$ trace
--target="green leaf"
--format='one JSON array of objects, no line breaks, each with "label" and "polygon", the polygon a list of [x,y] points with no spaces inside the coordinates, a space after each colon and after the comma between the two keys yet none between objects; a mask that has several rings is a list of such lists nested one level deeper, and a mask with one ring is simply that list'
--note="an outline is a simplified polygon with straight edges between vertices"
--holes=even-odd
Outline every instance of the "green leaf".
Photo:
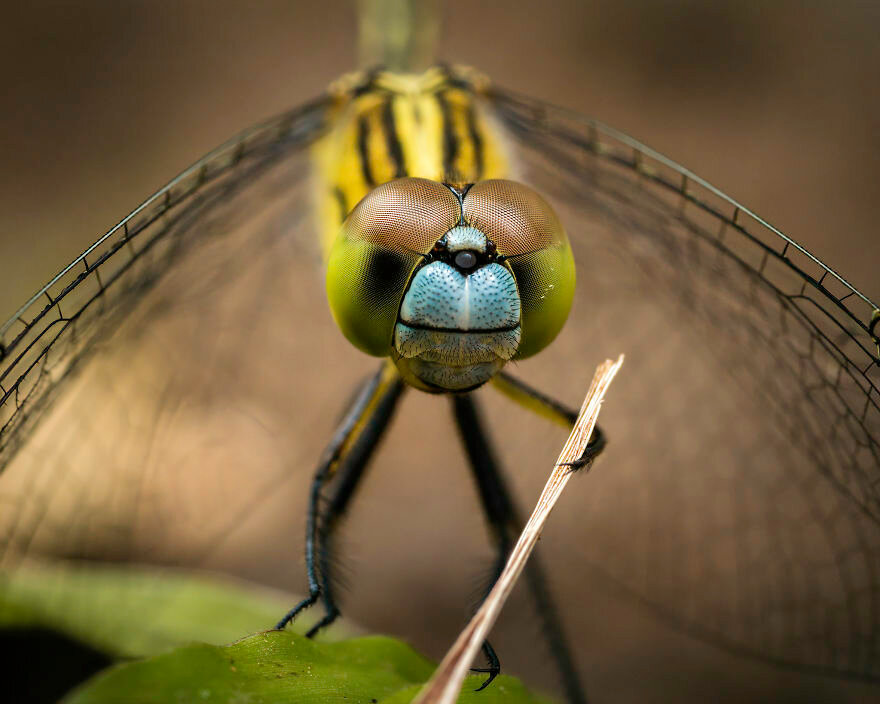
[{"label": "green leaf", "polygon": [[[227,646],[193,644],[138,662],[115,666],[95,677],[69,696],[64,704],[163,704],[199,702],[218,704],[402,704],[411,700],[433,671],[434,665],[405,644],[386,637],[372,636],[331,643],[315,642],[291,632],[268,631],[254,635]],[[532,695],[515,679],[503,675],[478,695],[472,691],[483,681],[481,677],[468,677],[460,701],[484,704],[538,704],[547,702]]]},{"label": "green leaf", "polygon": [[[201,574],[90,563],[74,563],[24,568],[0,574],[0,629],[49,629],[116,659],[154,656],[144,660],[115,665],[90,679],[65,700],[72,703],[152,704],[204,702],[239,704],[274,704],[328,702],[400,704],[409,703],[433,671],[435,665],[403,643],[383,636],[333,641],[353,634],[351,625],[334,626],[328,637],[316,642],[291,632],[264,632],[221,646],[274,623],[297,599],[243,582]],[[530,704],[544,701],[530,694],[517,680],[502,675],[478,695],[474,692],[485,676],[474,676],[467,679],[460,702]],[[54,683],[61,693],[96,669],[91,668],[70,679]],[[308,628],[320,614],[308,612],[295,622],[297,632]],[[77,654],[66,650],[52,669],[52,677],[61,680],[60,667]],[[33,672],[12,672],[7,684],[18,678],[33,678]],[[15,647],[25,649],[39,647],[21,639]],[[46,668],[36,659],[37,668]]]},{"label": "green leaf", "polygon": [[[89,563],[66,564],[23,568],[0,574],[0,628],[43,628],[58,632],[114,658],[141,657],[155,654],[174,646],[193,641],[220,644],[228,643],[250,633],[271,627],[299,599],[247,583],[190,572],[138,568]],[[306,613],[295,622],[296,630],[306,630],[319,615]],[[353,635],[352,627],[341,624],[331,628],[331,636],[343,637]]]}]

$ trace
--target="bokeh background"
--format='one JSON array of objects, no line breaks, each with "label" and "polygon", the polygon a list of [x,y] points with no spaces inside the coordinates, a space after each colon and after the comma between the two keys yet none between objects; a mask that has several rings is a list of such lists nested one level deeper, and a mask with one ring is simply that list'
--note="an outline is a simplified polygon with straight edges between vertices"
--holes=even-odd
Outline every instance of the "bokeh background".
[{"label": "bokeh background", "polygon": [[[880,9],[870,2],[643,2],[545,3],[445,2],[440,58],[473,65],[503,85],[601,119],[686,165],[791,235],[871,297],[880,295],[876,270],[880,255],[873,210],[878,194],[878,24]],[[209,149],[243,127],[318,94],[330,80],[355,66],[356,52],[353,2],[218,2],[40,2],[6,7],[0,38],[4,76],[0,125],[0,319],[12,313],[35,289],[156,188]],[[595,683],[621,701],[644,701],[648,692],[703,692],[715,699],[714,684],[737,680],[735,699],[768,674],[760,666],[697,651],[686,639],[664,635],[666,648],[655,648],[640,671],[646,682],[627,681],[633,660],[645,659],[645,649],[632,644],[629,660],[596,661]],[[443,585],[426,580],[427,569],[394,579],[399,591],[386,593],[387,576],[366,571],[350,599],[354,619],[417,639],[439,620],[449,627],[433,641],[423,634],[419,644],[437,657],[459,624],[447,612],[424,613],[424,629],[412,615],[443,596]],[[402,538],[394,521],[372,521],[389,503],[413,504],[422,478],[397,483],[387,474],[361,509],[357,541],[377,558],[383,540]],[[454,557],[463,541],[484,545],[478,516],[468,514],[460,526],[448,526],[448,506],[414,508],[449,536],[445,554],[420,555],[413,563],[449,564],[450,578],[463,591]],[[793,701],[835,701],[842,692],[853,702],[874,692],[782,673],[771,685]],[[653,626],[621,617],[607,635],[618,654]],[[676,682],[665,658],[694,657],[704,677],[692,687]],[[280,569],[272,584],[292,590],[304,587],[298,566]],[[289,485],[290,524],[298,526],[303,498]],[[460,466],[452,478],[456,499],[471,492]],[[266,577],[276,546],[266,546],[261,569],[239,571]],[[142,358],[165,350],[141,347]],[[603,604],[604,595],[590,592],[589,598]],[[299,536],[292,547],[299,561]]]}]

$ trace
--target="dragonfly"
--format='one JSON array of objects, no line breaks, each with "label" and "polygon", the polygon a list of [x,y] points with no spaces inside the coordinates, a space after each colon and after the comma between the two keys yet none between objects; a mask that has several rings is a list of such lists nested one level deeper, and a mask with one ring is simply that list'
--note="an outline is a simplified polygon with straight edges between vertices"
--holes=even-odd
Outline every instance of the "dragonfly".
[{"label": "dragonfly", "polygon": [[[565,231],[550,205],[529,187],[506,178],[508,160],[474,105],[475,83],[462,72],[439,68],[414,77],[380,71],[351,79],[340,95],[333,129],[318,143],[316,159],[323,169],[320,212],[326,213],[327,293],[333,316],[346,338],[362,351],[387,360],[356,397],[319,464],[309,499],[305,551],[310,593],[277,623],[280,629],[321,598],[326,615],[306,633],[311,637],[339,616],[332,579],[332,533],[348,505],[405,388],[412,387],[428,393],[451,395],[455,419],[498,550],[491,583],[497,579],[515,542],[520,521],[471,392],[491,381],[513,401],[573,428],[578,412],[502,371],[507,362],[536,355],[558,335],[570,310],[575,286],[574,263]],[[571,701],[586,701],[539,564],[532,560],[529,580]],[[598,428],[572,470],[589,466],[606,445],[603,432]],[[484,689],[500,671],[499,659],[488,641],[483,648],[489,663]],[[338,486],[322,509],[321,500],[326,483],[337,475]]]},{"label": "dragonfly", "polygon": [[[526,577],[567,699],[586,701],[585,673],[633,645],[618,632],[622,622],[635,630],[648,663],[675,636],[776,669],[876,688],[880,675],[880,366],[877,305],[786,235],[685,168],[607,125],[497,86],[474,70],[441,65],[418,74],[374,69],[341,78],[317,99],[240,133],[161,188],[38,291],[0,330],[0,556],[7,569],[35,556],[201,565],[293,585],[291,513],[306,514],[306,595],[276,626],[295,625],[304,609],[323,609],[309,635],[329,626],[340,613],[336,556],[341,517],[374,525],[352,498],[386,496],[375,531],[388,545],[371,562],[400,618],[440,630],[456,607],[419,604],[393,567],[400,553],[421,586],[451,580],[442,560],[461,552],[482,511],[495,547],[490,583],[511,545],[519,518],[515,498],[532,487],[525,467],[545,465],[563,439],[549,425],[567,426],[596,361],[623,350],[628,367],[603,415],[603,425],[579,465],[593,468],[576,503],[566,503]],[[461,466],[470,467],[476,499],[448,479]],[[485,645],[487,685],[500,668],[494,647]],[[448,508],[437,514],[427,497]]]}]

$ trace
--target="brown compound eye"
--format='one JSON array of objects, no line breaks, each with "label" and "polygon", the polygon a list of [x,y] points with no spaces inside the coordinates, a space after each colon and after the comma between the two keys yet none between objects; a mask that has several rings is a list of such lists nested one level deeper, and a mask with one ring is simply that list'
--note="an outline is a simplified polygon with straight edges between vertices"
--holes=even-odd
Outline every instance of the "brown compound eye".
[{"label": "brown compound eye", "polygon": [[406,251],[426,254],[445,233],[460,220],[460,206],[458,200],[449,189],[439,183],[421,178],[403,178],[380,185],[363,198],[344,221],[341,234],[350,239],[360,239],[389,250]]},{"label": "brown compound eye", "polygon": [[564,228],[549,203],[528,186],[508,180],[489,180],[477,183],[468,191],[463,200],[463,216],[466,223],[484,233],[497,249],[497,254],[510,270],[516,280],[522,311],[522,336],[517,355],[521,359],[535,354],[552,341],[563,327],[573,300],[575,281],[575,266],[570,246]]},{"label": "brown compound eye", "polygon": [[477,183],[467,193],[464,199],[464,218],[467,223],[484,233],[495,244],[498,254],[504,257],[520,255],[567,241],[565,231],[551,206],[537,193],[525,185],[512,181],[496,179]]},{"label": "brown compound eye", "polygon": [[379,356],[388,354],[394,325],[404,292],[414,269],[444,234],[460,221],[461,209],[457,197],[442,184],[419,178],[404,178],[380,185],[363,198],[347,217],[329,251],[326,282],[328,299],[333,314],[341,330],[353,344],[367,353]]}]

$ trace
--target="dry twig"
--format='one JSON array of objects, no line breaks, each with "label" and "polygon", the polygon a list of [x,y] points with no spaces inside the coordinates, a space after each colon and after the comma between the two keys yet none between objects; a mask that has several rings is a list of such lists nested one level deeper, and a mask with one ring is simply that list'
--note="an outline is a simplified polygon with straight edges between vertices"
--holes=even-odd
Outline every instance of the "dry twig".
[{"label": "dry twig", "polygon": [[604,395],[623,362],[622,354],[615,363],[608,360],[598,367],[573,429],[563,448],[534,510],[509,558],[505,568],[484,602],[447,653],[432,677],[414,700],[413,704],[454,704],[470,665],[495,622],[503,605],[513,588],[538,540],[550,512],[561,494],[572,474],[567,464],[581,456],[592,434]]}]

